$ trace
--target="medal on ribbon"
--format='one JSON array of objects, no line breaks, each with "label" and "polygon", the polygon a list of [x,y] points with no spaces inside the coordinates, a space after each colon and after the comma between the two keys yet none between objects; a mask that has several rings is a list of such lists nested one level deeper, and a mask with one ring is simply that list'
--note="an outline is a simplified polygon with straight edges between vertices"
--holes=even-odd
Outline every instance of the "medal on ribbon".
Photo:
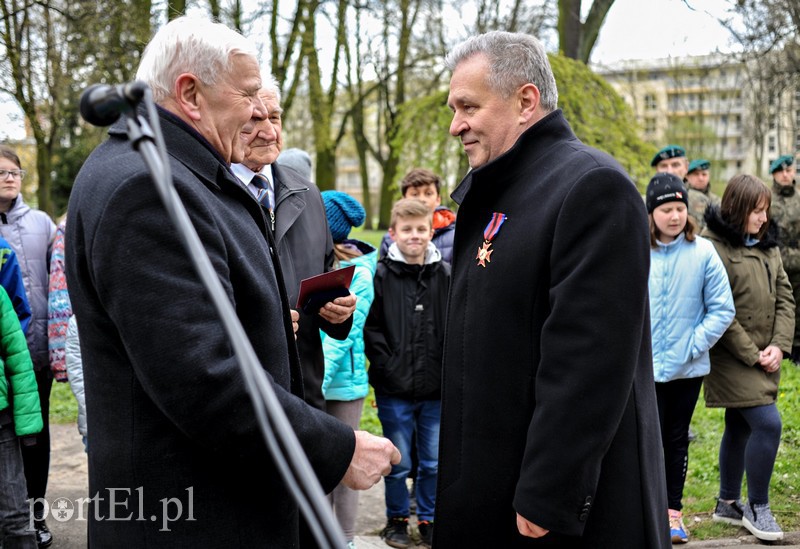
[{"label": "medal on ribbon", "polygon": [[479,249],[476,257],[477,261],[477,265],[481,266],[485,268],[487,263],[491,263],[491,256],[494,250],[490,249],[493,240],[499,232],[501,227],[507,218],[506,214],[493,211],[492,218],[484,230],[484,241],[482,245]]}]

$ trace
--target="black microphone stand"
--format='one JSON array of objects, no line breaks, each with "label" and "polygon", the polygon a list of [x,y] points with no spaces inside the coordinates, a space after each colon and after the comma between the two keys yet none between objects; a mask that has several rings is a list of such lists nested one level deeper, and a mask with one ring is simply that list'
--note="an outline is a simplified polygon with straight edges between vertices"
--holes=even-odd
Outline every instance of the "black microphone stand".
[{"label": "black microphone stand", "polygon": [[151,174],[158,193],[200,278],[220,316],[241,368],[263,437],[287,487],[299,506],[320,548],[344,548],[346,544],[343,533],[334,517],[330,504],[289,422],[228,298],[204,248],[174,187],[166,148],[160,128],[158,113],[152,98],[152,92],[148,87],[144,94],[144,101],[152,126],[137,113],[135,102],[130,100],[121,110],[126,119],[128,134],[133,146],[141,155]]}]

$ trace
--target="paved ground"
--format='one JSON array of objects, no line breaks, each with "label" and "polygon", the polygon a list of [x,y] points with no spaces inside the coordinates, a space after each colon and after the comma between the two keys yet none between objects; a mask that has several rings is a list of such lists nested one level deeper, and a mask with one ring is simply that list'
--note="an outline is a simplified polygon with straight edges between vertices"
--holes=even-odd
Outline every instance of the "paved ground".
[{"label": "paved ground", "polygon": [[[48,502],[57,505],[58,498],[65,498],[72,502],[88,495],[87,468],[87,461],[79,433],[75,424],[51,425],[52,450],[51,467],[47,498]],[[361,493],[356,530],[361,536],[356,540],[358,548],[387,547],[377,536],[385,521],[382,483],[372,489]],[[51,549],[82,549],[86,547],[86,522],[77,518],[75,513],[67,520],[59,521],[57,515],[51,511],[47,521],[55,540]]]},{"label": "paved ground", "polygon": [[[77,427],[73,424],[51,426],[52,448],[52,458],[50,479],[47,500],[56,505],[58,498],[65,498],[71,502],[88,494],[86,457]],[[372,489],[362,493],[359,502],[359,512],[356,527],[357,536],[356,545],[359,549],[388,548],[377,535],[385,523],[382,482]],[[53,549],[82,549],[86,547],[86,520],[80,520],[74,515],[68,520],[59,521],[56,514],[51,513],[47,522],[54,535]],[[745,530],[741,529],[738,537],[709,541],[694,541],[687,544],[687,549],[707,549],[723,547],[754,548],[763,546]],[[800,548],[800,532],[786,533],[786,540],[775,545]],[[620,549],[625,546],[621,542]]]}]

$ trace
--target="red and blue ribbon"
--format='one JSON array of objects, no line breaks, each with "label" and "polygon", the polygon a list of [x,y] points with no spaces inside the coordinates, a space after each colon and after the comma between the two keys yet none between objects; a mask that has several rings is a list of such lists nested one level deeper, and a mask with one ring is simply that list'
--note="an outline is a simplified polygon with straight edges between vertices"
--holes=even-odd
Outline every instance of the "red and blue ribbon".
[{"label": "red and blue ribbon", "polygon": [[487,225],[484,231],[484,238],[486,242],[491,242],[499,232],[502,226],[507,218],[506,214],[497,212],[493,212],[492,217],[490,221]]}]

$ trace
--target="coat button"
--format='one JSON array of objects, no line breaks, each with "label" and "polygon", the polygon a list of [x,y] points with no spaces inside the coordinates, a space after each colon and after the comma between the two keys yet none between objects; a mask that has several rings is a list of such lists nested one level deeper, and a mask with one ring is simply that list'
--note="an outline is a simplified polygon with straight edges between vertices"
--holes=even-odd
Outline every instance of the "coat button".
[{"label": "coat button", "polygon": [[579,519],[581,522],[585,522],[587,520],[588,516],[588,512],[585,511],[580,514]]}]

